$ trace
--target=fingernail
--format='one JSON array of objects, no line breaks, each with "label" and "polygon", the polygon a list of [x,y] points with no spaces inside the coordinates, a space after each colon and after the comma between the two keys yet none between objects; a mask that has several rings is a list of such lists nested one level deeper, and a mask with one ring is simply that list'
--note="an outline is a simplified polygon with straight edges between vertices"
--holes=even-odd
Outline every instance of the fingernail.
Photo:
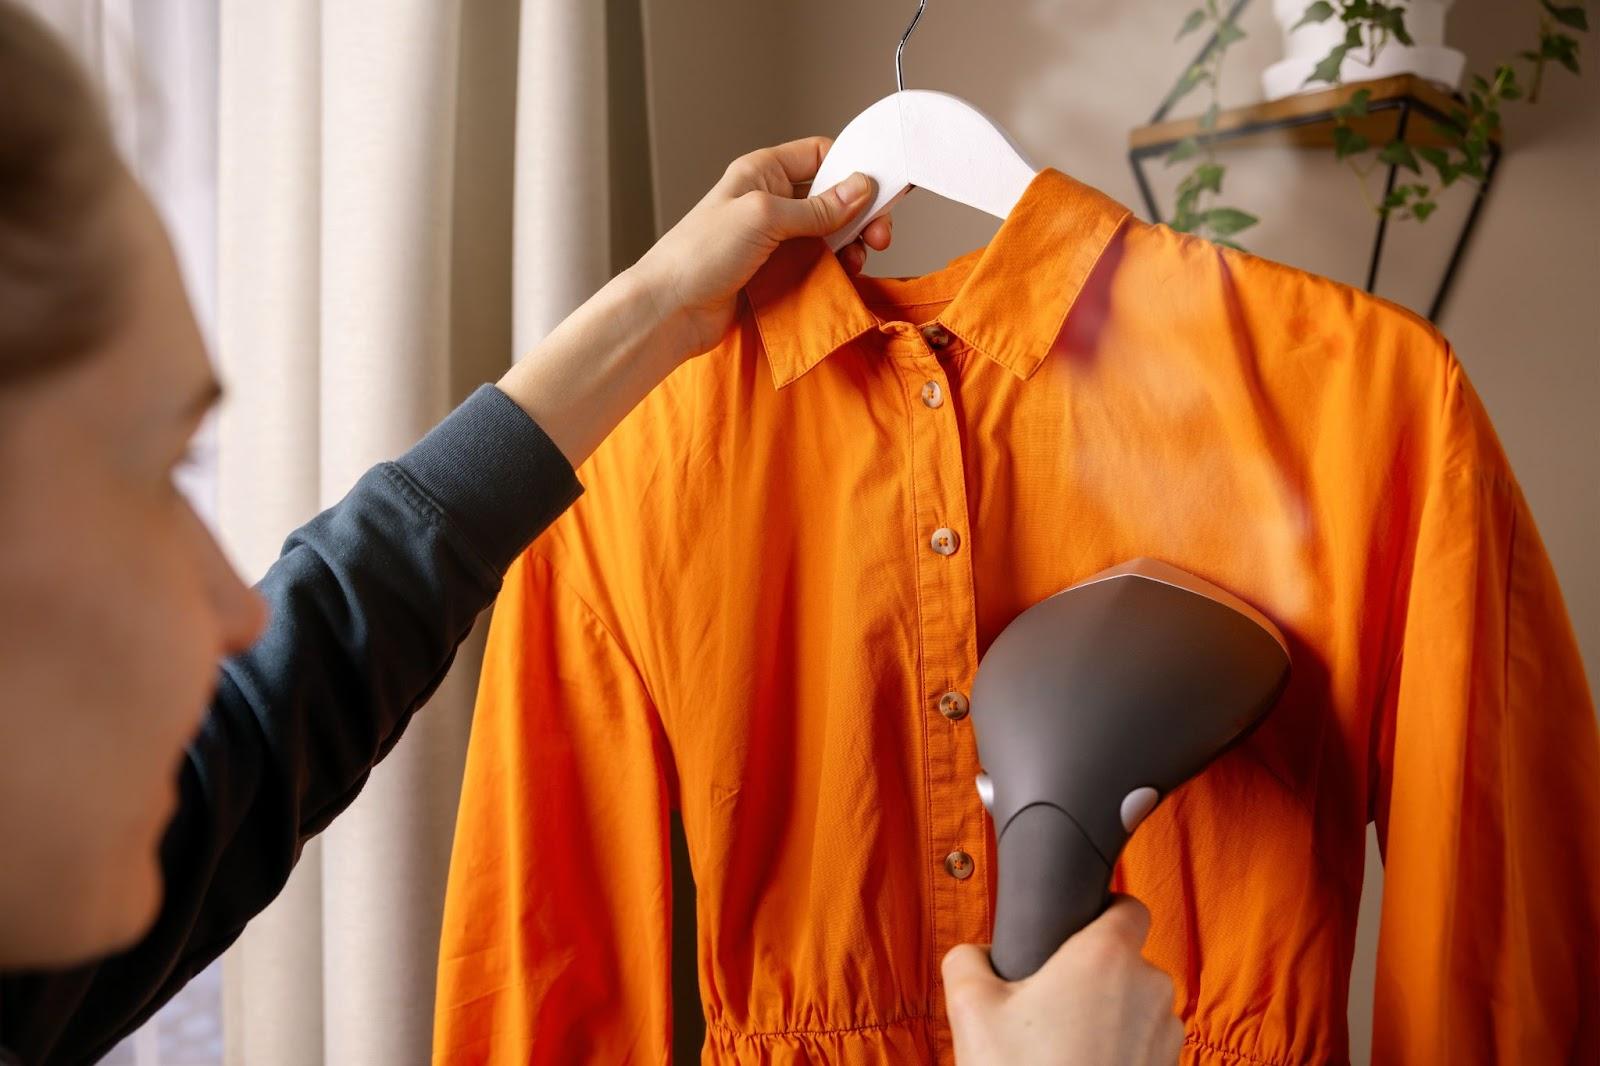
[{"label": "fingernail", "polygon": [[871,188],[871,182],[869,178],[858,172],[851,175],[837,185],[835,189],[835,194],[842,203],[848,205],[854,203],[867,195]]}]

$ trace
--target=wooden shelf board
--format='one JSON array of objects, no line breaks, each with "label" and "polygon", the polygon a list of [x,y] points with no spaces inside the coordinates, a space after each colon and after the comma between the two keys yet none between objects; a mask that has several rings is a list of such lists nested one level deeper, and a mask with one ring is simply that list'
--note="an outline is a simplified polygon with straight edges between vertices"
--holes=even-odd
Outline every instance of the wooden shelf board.
[{"label": "wooden shelf board", "polygon": [[[1221,112],[1211,136],[1230,146],[1288,145],[1320,148],[1332,146],[1335,123],[1331,110],[1349,101],[1358,90],[1369,90],[1371,105],[1408,98],[1430,106],[1445,115],[1464,106],[1436,84],[1412,75],[1400,75],[1348,84]],[[1136,150],[1160,148],[1202,133],[1198,117],[1167,121],[1138,128],[1130,132],[1130,148]],[[1351,121],[1351,126],[1377,146],[1395,138],[1400,112],[1395,108],[1377,111]],[[1409,121],[1406,140],[1410,145],[1442,147],[1447,143],[1434,129],[1431,117],[1415,112]],[[1276,128],[1244,130],[1277,124]]]}]

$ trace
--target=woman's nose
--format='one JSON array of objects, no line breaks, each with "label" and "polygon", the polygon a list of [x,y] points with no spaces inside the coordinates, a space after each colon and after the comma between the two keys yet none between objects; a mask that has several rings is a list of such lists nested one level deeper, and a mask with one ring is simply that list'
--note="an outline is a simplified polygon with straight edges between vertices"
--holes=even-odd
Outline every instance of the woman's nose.
[{"label": "woman's nose", "polygon": [[244,583],[217,543],[208,534],[210,562],[207,583],[213,611],[218,622],[222,643],[222,654],[226,657],[244,651],[256,642],[265,628],[268,613],[266,603],[255,590]]},{"label": "woman's nose", "polygon": [[224,602],[219,605],[219,614],[223,621],[224,654],[230,656],[245,650],[255,643],[263,633],[268,615],[266,603],[256,591],[243,583],[237,574],[228,565],[223,596]]}]

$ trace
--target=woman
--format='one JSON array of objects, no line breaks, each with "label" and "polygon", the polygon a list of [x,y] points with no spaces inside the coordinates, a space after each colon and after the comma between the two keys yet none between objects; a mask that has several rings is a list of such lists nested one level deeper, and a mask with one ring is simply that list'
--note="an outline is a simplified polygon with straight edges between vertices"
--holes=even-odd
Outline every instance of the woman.
[{"label": "woman", "polygon": [[[739,290],[781,240],[835,231],[870,201],[870,182],[858,176],[815,200],[801,195],[828,145],[817,137],[746,155],[648,254],[598,292],[497,384],[480,390],[403,457],[367,472],[344,501],[290,536],[281,557],[255,591],[243,586],[171,480],[198,422],[219,395],[164,232],[148,200],[122,167],[91,91],[62,49],[29,15],[0,0],[0,428],[0,854],[0,1061],[92,1062],[218,955],[281,889],[303,845],[347,805],[439,681],[477,614],[491,602],[505,566],[581,492],[572,471],[656,382],[714,344],[732,322]],[[950,1018],[963,1062],[1172,1062],[1181,1039],[1168,980],[1139,957],[1148,916],[1124,900],[1028,981],[1008,986],[994,977],[980,948],[959,948],[945,960]],[[867,250],[860,242],[840,253],[847,270],[860,272]],[[864,245],[888,247],[890,222],[868,226]]]}]

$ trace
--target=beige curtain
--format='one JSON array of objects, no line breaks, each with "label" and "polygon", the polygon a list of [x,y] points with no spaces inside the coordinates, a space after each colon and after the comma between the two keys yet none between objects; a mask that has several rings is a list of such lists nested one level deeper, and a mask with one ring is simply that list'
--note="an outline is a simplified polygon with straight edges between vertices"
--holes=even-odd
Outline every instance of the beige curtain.
[{"label": "beige curtain", "polygon": [[[405,449],[479,382],[491,380],[651,239],[636,5],[574,0],[275,0],[227,0],[221,5],[218,227],[218,343],[230,397],[219,427],[218,519],[226,541],[247,574],[258,575],[275,557],[286,532],[340,498],[364,469]],[[478,661],[471,648],[348,813],[308,850],[282,898],[251,927],[225,962],[226,1060],[235,1066],[389,1065],[427,1061],[442,898]]]}]

